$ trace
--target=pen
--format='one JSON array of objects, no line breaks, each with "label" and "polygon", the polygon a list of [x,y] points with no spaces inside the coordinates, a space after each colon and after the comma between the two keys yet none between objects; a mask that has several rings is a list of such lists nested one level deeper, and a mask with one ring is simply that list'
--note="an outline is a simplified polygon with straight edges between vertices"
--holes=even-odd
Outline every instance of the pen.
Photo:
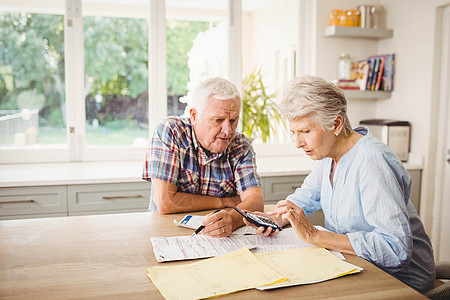
[{"label": "pen", "polygon": [[[204,225],[200,225],[202,226],[199,226],[191,236],[192,237],[196,235],[202,231],[200,230],[203,230],[205,226]],[[220,211],[220,209],[218,209],[211,214],[214,214]]]}]

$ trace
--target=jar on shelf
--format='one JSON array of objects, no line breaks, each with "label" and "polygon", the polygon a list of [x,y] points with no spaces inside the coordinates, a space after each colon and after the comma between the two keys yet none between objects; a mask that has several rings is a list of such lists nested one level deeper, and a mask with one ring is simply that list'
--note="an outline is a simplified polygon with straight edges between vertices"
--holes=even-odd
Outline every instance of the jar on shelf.
[{"label": "jar on shelf", "polygon": [[372,27],[375,28],[385,28],[385,12],[383,6],[371,6],[371,12],[370,12],[372,20]]},{"label": "jar on shelf", "polygon": [[351,79],[351,64],[350,55],[345,53],[341,53],[337,61],[337,79],[340,80],[347,80]]},{"label": "jar on shelf", "polygon": [[361,5],[357,7],[360,13],[360,27],[363,28],[368,28],[372,27],[372,15],[371,10],[372,12],[372,6],[368,5]]},{"label": "jar on shelf", "polygon": [[343,14],[343,10],[339,9],[331,9],[329,15],[329,24],[330,26],[335,25],[340,25],[339,22],[339,17]]},{"label": "jar on shelf", "polygon": [[344,26],[359,26],[360,20],[360,13],[358,10],[354,9],[349,9],[339,16],[339,25]]}]

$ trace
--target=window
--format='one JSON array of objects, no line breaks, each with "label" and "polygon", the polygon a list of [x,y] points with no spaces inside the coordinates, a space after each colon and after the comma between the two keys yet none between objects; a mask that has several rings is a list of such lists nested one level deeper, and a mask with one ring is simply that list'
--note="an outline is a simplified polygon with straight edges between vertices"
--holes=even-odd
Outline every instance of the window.
[{"label": "window", "polygon": [[167,115],[182,115],[190,101],[191,92],[203,80],[216,76],[227,77],[225,63],[227,53],[227,29],[226,18],[227,12],[225,8],[228,1],[222,0],[217,0],[213,2],[206,2],[178,0],[166,1],[167,75],[168,99]]},{"label": "window", "polygon": [[98,16],[85,16],[83,20],[84,46],[85,93],[86,141],[86,146],[131,146],[136,145],[145,146],[148,134],[148,31],[146,19],[134,18],[122,18]]},{"label": "window", "polygon": [[[296,48],[298,37],[298,8],[300,0],[274,0],[262,1],[242,0],[243,11],[242,20],[243,87],[242,88],[245,108],[243,112],[243,128],[248,130],[247,135],[253,137],[255,143],[268,142],[289,142],[290,138],[287,127],[277,109],[278,98],[284,85],[296,75]],[[259,114],[267,118],[258,118]]]},{"label": "window", "polygon": [[65,96],[64,32],[64,16],[60,14],[51,14],[35,13],[25,10],[0,12],[0,131],[0,149],[5,150],[9,149],[38,148],[49,146],[67,146],[65,110],[66,103]]},{"label": "window", "polygon": [[[0,7],[0,163],[52,162],[113,160],[143,160],[147,142],[154,125],[165,116],[183,114],[193,88],[203,79],[213,76],[225,76],[241,88],[240,73],[244,77],[256,67],[261,67],[264,81],[271,91],[277,91],[281,83],[291,76],[295,65],[295,30],[292,34],[296,10],[291,12],[297,0],[260,0],[217,0],[213,1],[195,0],[60,0],[36,4],[28,0],[16,0]],[[236,22],[234,13],[242,11],[242,22]],[[274,9],[283,10],[281,14],[273,15]],[[242,27],[242,51],[240,44]]]}]

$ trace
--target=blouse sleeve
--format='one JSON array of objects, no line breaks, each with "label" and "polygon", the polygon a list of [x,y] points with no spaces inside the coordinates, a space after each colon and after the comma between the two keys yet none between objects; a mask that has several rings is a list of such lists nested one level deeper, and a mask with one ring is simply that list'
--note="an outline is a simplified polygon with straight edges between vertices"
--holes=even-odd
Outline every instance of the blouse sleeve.
[{"label": "blouse sleeve", "polygon": [[321,193],[322,177],[323,162],[319,162],[315,167],[311,173],[306,177],[303,183],[300,188],[297,188],[293,194],[289,195],[286,199],[291,201],[296,205],[302,208],[307,216],[321,209],[320,198]]},{"label": "blouse sleeve", "polygon": [[365,159],[361,166],[359,182],[360,188],[360,200],[365,224],[361,224],[364,230],[353,232],[347,234],[355,252],[359,256],[394,272],[408,265],[412,256],[412,238],[411,225],[408,216],[407,207],[411,186],[411,178],[408,173],[397,160],[391,157],[386,153],[376,153]]}]

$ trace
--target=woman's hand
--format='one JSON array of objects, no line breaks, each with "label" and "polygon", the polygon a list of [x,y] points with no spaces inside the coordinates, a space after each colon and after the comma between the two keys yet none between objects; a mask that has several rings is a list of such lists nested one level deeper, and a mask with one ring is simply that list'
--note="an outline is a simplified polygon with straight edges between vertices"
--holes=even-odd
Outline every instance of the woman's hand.
[{"label": "woman's hand", "polygon": [[[273,229],[272,227],[268,227],[266,230],[264,226],[262,226],[258,227],[244,218],[243,219],[244,223],[248,226],[251,226],[255,228],[255,233],[258,234],[265,236],[274,235],[278,234],[279,230],[277,229]],[[282,217],[278,218],[261,212],[255,211],[256,212],[251,212],[252,214],[264,217],[269,219],[280,227],[284,226],[288,223],[280,218]]]},{"label": "woman's hand", "polygon": [[307,243],[314,244],[314,238],[318,230],[310,222],[302,208],[297,206],[288,200],[284,200],[279,202],[275,210],[270,214],[276,214],[277,217],[281,217],[283,220],[288,221],[302,240]]}]

